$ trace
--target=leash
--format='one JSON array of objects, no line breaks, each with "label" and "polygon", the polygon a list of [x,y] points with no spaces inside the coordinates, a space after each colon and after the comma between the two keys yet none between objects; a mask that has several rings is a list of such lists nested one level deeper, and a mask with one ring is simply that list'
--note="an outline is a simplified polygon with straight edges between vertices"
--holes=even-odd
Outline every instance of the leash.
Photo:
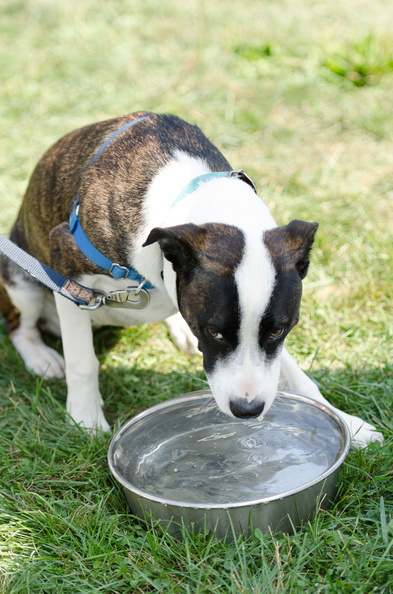
[{"label": "leash", "polygon": [[63,276],[39,261],[4,236],[0,234],[0,252],[15,263],[31,276],[46,286],[50,289],[59,293],[71,300],[81,307],[86,306],[94,299],[95,293],[92,289],[87,288],[73,280]]},{"label": "leash", "polygon": [[[93,311],[102,306],[133,309],[143,309],[149,305],[150,301],[149,290],[154,289],[153,285],[143,277],[132,267],[121,265],[110,260],[91,243],[83,229],[79,217],[79,211],[80,195],[78,191],[69,220],[69,228],[77,245],[84,255],[94,263],[109,272],[114,279],[129,279],[138,281],[138,286],[106,293],[88,288],[69,278],[64,276],[42,263],[5,237],[0,234],[0,252],[21,268],[31,276],[51,290],[60,294],[72,301],[82,309]],[[213,179],[222,177],[239,179],[249,184],[256,193],[255,186],[250,178],[242,170],[226,172],[211,172],[194,178],[177,197],[172,207],[196,190],[200,185]],[[99,148],[90,161],[89,167],[93,165],[105,149],[119,134],[151,116],[146,115],[127,123],[114,132]]]},{"label": "leash", "polygon": [[7,238],[0,234],[0,253],[4,255],[43,285],[67,298],[80,307],[80,309],[95,310],[102,306],[131,308],[134,309],[143,309],[150,303],[150,295],[143,287],[143,282],[137,287],[130,287],[124,290],[119,290],[106,293],[100,292],[84,286],[72,279],[64,276],[47,266],[23,250]]}]

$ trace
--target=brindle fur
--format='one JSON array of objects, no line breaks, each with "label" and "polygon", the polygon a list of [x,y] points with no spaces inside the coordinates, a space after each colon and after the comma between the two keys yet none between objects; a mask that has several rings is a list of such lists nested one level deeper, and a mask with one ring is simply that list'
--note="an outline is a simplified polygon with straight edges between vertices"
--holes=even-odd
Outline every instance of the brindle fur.
[{"label": "brindle fur", "polygon": [[8,332],[12,332],[19,326],[20,312],[16,309],[11,301],[5,288],[0,284],[0,310],[6,320]]}]

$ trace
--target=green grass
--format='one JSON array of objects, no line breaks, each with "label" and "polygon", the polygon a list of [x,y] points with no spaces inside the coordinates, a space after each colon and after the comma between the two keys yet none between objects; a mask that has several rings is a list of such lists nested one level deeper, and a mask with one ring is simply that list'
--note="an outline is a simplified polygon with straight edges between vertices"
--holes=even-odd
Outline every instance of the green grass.
[{"label": "green grass", "polygon": [[[4,322],[0,322],[0,589],[5,593],[193,593],[393,592],[393,519],[392,440],[393,380],[392,318],[393,78],[393,9],[388,2],[264,0],[257,2],[234,0],[223,7],[221,2],[141,0],[90,1],[4,0],[0,9],[0,69],[2,76],[0,110],[0,233],[9,231],[31,172],[43,151],[63,134],[87,123],[140,109],[173,112],[199,125],[223,151],[235,168],[242,167],[251,176],[280,224],[297,217],[320,222],[310,273],[305,282],[301,323],[287,341],[291,350],[331,402],[376,424],[385,435],[385,442],[348,455],[335,507],[289,536],[256,533],[249,539],[226,544],[208,535],[184,534],[183,544],[137,523],[129,514],[123,494],[110,476],[105,459],[110,436],[91,436],[66,421],[64,382],[39,380],[26,371],[6,336]],[[108,417],[115,428],[135,413],[163,399],[205,386],[200,359],[181,356],[169,340],[163,325],[149,327],[100,331],[95,338],[101,364],[101,383]],[[48,338],[59,349],[58,341]]]}]

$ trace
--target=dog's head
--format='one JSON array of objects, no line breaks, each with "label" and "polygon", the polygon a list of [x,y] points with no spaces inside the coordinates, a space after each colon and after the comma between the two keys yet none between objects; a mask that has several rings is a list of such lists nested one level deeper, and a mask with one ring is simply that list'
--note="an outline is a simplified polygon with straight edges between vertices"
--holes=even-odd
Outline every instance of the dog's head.
[{"label": "dog's head", "polygon": [[258,417],[269,408],[277,392],[280,367],[280,355],[285,338],[294,325],[298,322],[303,279],[307,273],[310,251],[318,224],[295,220],[285,226],[247,235],[237,227],[216,223],[199,225],[189,224],[166,228],[152,229],[145,246],[158,241],[167,262],[176,275],[176,297],[180,311],[199,342],[199,348],[203,355],[204,366],[211,389],[219,407],[227,414],[243,418]]}]

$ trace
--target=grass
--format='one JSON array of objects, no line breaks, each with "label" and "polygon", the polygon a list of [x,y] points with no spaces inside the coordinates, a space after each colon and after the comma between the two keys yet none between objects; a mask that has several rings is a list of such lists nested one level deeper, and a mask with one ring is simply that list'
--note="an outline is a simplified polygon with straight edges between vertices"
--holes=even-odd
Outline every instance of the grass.
[{"label": "grass", "polygon": [[[46,382],[27,373],[11,346],[0,320],[0,587],[4,593],[179,593],[392,592],[393,495],[392,470],[393,393],[391,291],[393,164],[393,118],[391,104],[393,88],[393,8],[382,0],[371,3],[270,0],[227,3],[224,12],[220,2],[166,0],[58,3],[47,0],[5,0],[0,7],[1,130],[0,159],[0,232],[8,233],[31,171],[44,150],[61,135],[86,123],[140,109],[175,113],[199,125],[224,152],[235,168],[243,167],[252,178],[280,224],[296,217],[319,221],[320,227],[304,292],[301,323],[288,339],[289,348],[333,403],[378,425],[386,441],[348,455],[335,507],[291,535],[254,533],[252,537],[225,544],[208,535],[184,534],[184,543],[175,542],[170,535],[139,525],[128,512],[122,492],[109,475],[105,457],[110,436],[90,436],[65,420],[65,387],[62,381]],[[161,324],[149,327],[100,331],[95,338],[101,364],[101,381],[108,417],[116,428],[134,413],[173,395],[204,387],[201,360],[178,354]],[[47,338],[59,349],[58,341]]]}]

